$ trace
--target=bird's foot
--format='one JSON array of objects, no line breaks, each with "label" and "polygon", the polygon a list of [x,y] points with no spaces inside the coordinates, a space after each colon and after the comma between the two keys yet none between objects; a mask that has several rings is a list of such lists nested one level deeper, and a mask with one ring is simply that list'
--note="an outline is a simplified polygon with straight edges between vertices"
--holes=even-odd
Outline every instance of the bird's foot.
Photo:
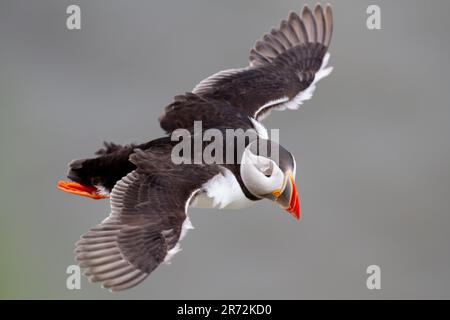
[{"label": "bird's foot", "polygon": [[59,181],[57,187],[61,190],[65,192],[73,194],[90,198],[98,200],[99,199],[103,199],[108,198],[108,196],[101,194],[96,187],[90,186],[85,186],[81,184],[75,182]]}]

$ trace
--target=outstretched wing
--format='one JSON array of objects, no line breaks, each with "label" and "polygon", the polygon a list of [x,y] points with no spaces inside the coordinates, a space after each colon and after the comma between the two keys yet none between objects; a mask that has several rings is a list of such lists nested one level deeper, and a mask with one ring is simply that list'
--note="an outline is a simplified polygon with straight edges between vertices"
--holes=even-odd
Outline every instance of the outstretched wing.
[{"label": "outstretched wing", "polygon": [[272,110],[297,109],[306,100],[311,98],[317,82],[331,72],[333,68],[326,68],[329,56],[327,52],[331,40],[333,25],[332,10],[330,6],[317,5],[312,12],[306,5],[300,14],[292,12],[287,20],[283,20],[278,28],[273,29],[256,43],[250,54],[250,66],[242,69],[234,69],[222,71],[202,81],[194,88],[193,93],[208,99],[228,102],[229,104],[250,116],[260,120]]},{"label": "outstretched wing", "polygon": [[171,146],[159,146],[145,151],[137,150],[131,155],[130,160],[138,168],[117,183],[111,194],[111,212],[109,217],[82,236],[80,241],[76,245],[76,259],[85,270],[85,274],[94,282],[102,282],[103,286],[113,291],[123,290],[135,286],[145,279],[155,268],[163,262],[167,262],[179,249],[179,242],[183,237],[188,229],[192,228],[186,212],[190,200],[204,183],[216,175],[220,171],[216,166],[194,165],[174,165],[170,158]]}]

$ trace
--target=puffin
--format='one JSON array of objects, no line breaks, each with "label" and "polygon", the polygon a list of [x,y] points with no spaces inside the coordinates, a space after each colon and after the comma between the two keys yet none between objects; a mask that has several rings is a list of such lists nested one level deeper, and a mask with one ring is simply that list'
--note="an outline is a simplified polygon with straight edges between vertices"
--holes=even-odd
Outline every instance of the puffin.
[{"label": "puffin", "polygon": [[[312,97],[317,82],[330,74],[333,67],[328,67],[329,49],[333,28],[332,6],[317,4],[314,8],[304,7],[298,12],[291,12],[287,18],[256,42],[250,53],[248,66],[221,71],[203,80],[190,92],[177,96],[165,109],[158,122],[166,134],[162,137],[142,144],[121,145],[113,143],[104,143],[104,147],[95,153],[95,157],[70,161],[67,177],[71,181],[58,181],[58,188],[65,192],[94,199],[110,199],[110,216],[81,236],[75,247],[76,260],[90,282],[100,282],[103,288],[117,292],[136,286],[149,276],[160,264],[169,263],[174,255],[180,251],[180,242],[193,226],[187,214],[189,207],[225,209],[242,209],[262,200],[269,200],[296,218],[300,219],[300,202],[295,182],[296,163],[293,155],[277,142],[271,140],[262,120],[275,110],[295,110]],[[243,147],[235,151],[230,161],[213,163],[205,161],[174,161],[174,150],[179,142],[172,136],[180,130],[187,133],[185,139],[196,139],[194,126],[201,121],[203,133],[212,129],[224,134],[227,130],[255,133],[245,137]],[[206,151],[207,143],[203,142],[193,153]],[[223,153],[231,152],[226,146],[231,143],[224,138]],[[262,153],[261,142],[266,142],[270,150]],[[188,160],[196,154],[182,154]]]}]

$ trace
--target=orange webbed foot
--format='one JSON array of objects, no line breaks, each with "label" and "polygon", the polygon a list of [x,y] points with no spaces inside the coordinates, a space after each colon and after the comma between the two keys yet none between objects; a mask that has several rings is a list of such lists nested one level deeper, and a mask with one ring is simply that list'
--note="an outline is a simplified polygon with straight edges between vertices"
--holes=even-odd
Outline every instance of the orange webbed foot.
[{"label": "orange webbed foot", "polygon": [[98,200],[99,199],[103,199],[108,198],[108,196],[100,194],[96,188],[92,186],[85,186],[81,184],[75,182],[59,181],[57,187],[61,190],[65,192],[73,194],[90,198]]}]

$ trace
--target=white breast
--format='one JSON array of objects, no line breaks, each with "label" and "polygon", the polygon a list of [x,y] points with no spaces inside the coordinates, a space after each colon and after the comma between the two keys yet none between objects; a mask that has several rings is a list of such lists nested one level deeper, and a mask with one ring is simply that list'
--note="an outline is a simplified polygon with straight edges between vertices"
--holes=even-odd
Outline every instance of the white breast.
[{"label": "white breast", "polygon": [[204,184],[201,191],[196,194],[193,200],[190,204],[190,206],[198,208],[208,208],[231,209],[239,209],[251,206],[256,201],[249,200],[242,191],[242,190],[235,176],[230,170],[223,168],[222,172],[213,177],[213,178]]},{"label": "white breast", "polygon": [[216,175],[199,189],[193,191],[190,197],[187,201],[185,210],[186,218],[182,225],[182,228],[179,240],[175,246],[168,251],[164,259],[164,264],[170,264],[171,260],[175,254],[181,250],[180,242],[184,237],[189,229],[194,229],[187,214],[187,206],[202,208],[236,209],[244,208],[254,204],[255,201],[252,201],[245,197],[237,180],[230,170],[222,167],[222,172]]}]

